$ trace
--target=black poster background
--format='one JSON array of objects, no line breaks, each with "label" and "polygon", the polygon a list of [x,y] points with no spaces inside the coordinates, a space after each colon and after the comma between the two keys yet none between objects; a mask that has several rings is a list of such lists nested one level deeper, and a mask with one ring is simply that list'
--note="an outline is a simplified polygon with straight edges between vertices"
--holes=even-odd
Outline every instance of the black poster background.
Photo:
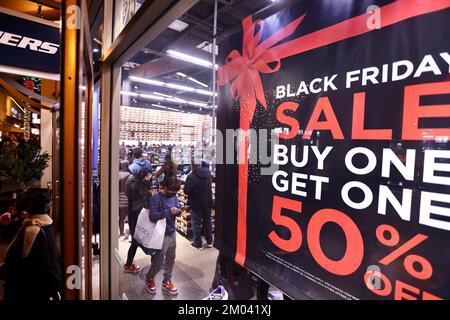
[{"label": "black poster background", "polygon": [[[25,69],[57,74],[60,74],[60,49],[54,54],[49,54],[41,52],[32,51],[27,48],[19,48],[12,46],[0,44],[1,51],[0,60],[0,65],[11,66]],[[60,45],[60,29],[56,27],[0,12],[0,31],[6,32],[39,40],[43,42],[48,42]]]},{"label": "black poster background", "polygon": [[[267,111],[258,103],[251,127],[255,129],[271,129],[282,126],[275,118],[276,109],[283,101],[294,101],[301,104],[296,113],[287,113],[299,120],[300,129],[304,129],[319,98],[325,96],[329,98],[344,135],[345,140],[334,140],[328,131],[313,134],[311,140],[303,140],[301,136],[288,140],[280,139],[280,143],[287,145],[297,144],[297,158],[301,160],[303,145],[317,144],[322,152],[326,145],[334,147],[326,161],[323,171],[317,169],[316,158],[310,155],[310,161],[305,168],[296,168],[291,165],[283,166],[279,170],[329,176],[330,183],[324,185],[321,202],[314,199],[314,184],[307,184],[308,198],[293,196],[290,192],[280,193],[273,188],[271,176],[260,176],[258,165],[249,165],[246,267],[293,298],[338,299],[342,297],[266,257],[267,251],[359,299],[393,299],[396,279],[421,290],[418,294],[405,290],[419,300],[423,290],[444,299],[450,299],[450,256],[449,252],[450,232],[419,224],[420,191],[427,191],[450,194],[450,186],[422,183],[424,149],[450,150],[450,142],[439,143],[432,141],[401,141],[404,86],[449,80],[448,66],[438,54],[450,51],[450,9],[414,18],[362,35],[297,55],[282,59],[280,71],[270,74],[260,74],[268,106]],[[358,226],[364,241],[364,257],[360,268],[349,276],[337,276],[321,268],[311,256],[306,239],[306,230],[310,217],[317,211],[326,208],[337,209],[347,214]],[[306,17],[289,40],[324,28],[366,12],[369,5],[373,4],[381,6],[394,1],[344,1],[307,0],[297,2],[292,6],[264,20],[262,41],[277,30],[305,13]],[[217,189],[216,246],[225,254],[234,260],[236,248],[238,165],[219,165],[217,167]],[[413,62],[416,68],[426,54],[432,54],[444,74],[438,77],[429,71],[418,78],[361,87],[360,83],[346,90],[345,77],[347,72],[373,66],[378,67],[405,59]],[[393,225],[400,233],[400,246],[420,232],[430,237],[410,252],[427,259],[433,265],[433,276],[427,280],[417,280],[407,273],[403,266],[403,256],[387,266],[382,266],[377,262],[399,246],[390,248],[379,243],[375,235],[376,227],[382,224]],[[304,240],[301,247],[296,253],[286,253],[276,247],[267,236],[273,230],[289,239],[288,229],[275,226],[271,218],[274,194],[303,202],[301,214],[285,210],[281,214],[291,217],[300,225]],[[351,140],[353,97],[355,92],[366,92],[365,129],[393,129],[393,141],[375,141]],[[392,148],[397,155],[405,154],[407,149],[416,149],[415,179],[412,183],[395,174],[390,179],[381,177],[381,156],[383,148]],[[386,216],[377,213],[378,185],[388,185],[401,200],[402,188],[413,188],[411,221],[403,221],[388,203]],[[291,84],[294,92],[303,79],[306,83],[317,77],[339,74],[335,83],[339,90],[275,100],[275,86]],[[239,129],[239,102],[232,99],[229,83],[219,89],[218,128],[225,135],[225,129]],[[364,176],[358,176],[348,171],[344,162],[345,154],[354,147],[369,147],[377,156],[377,165],[374,171]],[[340,197],[342,186],[349,181],[362,181],[373,191],[374,201],[366,210],[357,210],[348,207]],[[346,240],[341,230],[335,224],[325,224],[321,234],[321,246],[329,258],[338,260],[344,255]],[[393,291],[389,296],[382,297],[371,292],[364,283],[364,275],[369,265],[377,265],[392,283]],[[221,63],[234,48],[242,53],[242,31],[220,42]],[[420,119],[420,128],[450,128],[450,118]],[[450,95],[422,97],[421,104],[450,104]],[[362,195],[354,194],[355,199]]]}]

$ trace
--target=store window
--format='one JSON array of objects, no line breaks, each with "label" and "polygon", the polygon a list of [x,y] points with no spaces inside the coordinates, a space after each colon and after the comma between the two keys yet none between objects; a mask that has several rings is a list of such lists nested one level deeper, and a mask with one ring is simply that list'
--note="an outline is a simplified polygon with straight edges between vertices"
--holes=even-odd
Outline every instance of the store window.
[{"label": "store window", "polygon": [[[117,252],[122,263],[118,276],[119,280],[119,293],[122,298],[133,299],[163,299],[162,281],[171,271],[173,284],[178,288],[178,299],[202,299],[208,295],[214,275],[218,252],[212,245],[212,239],[204,239],[203,251],[200,256],[197,249],[190,244],[193,240],[193,226],[188,204],[188,198],[183,189],[187,177],[191,172],[191,162],[194,158],[208,173],[212,183],[211,188],[214,196],[214,164],[215,148],[212,137],[213,117],[215,116],[216,94],[213,87],[213,58],[207,44],[211,48],[214,17],[214,7],[205,1],[194,6],[187,12],[170,23],[168,27],[152,41],[144,44],[139,52],[121,66],[120,132],[119,139],[114,147],[119,149],[120,172],[116,176],[119,182],[119,195],[113,198],[119,209],[118,225],[113,226],[115,237],[112,242],[117,244]],[[127,193],[127,180],[136,179],[136,171],[148,165],[152,174],[150,185],[146,187],[144,198],[147,206],[150,196],[161,191],[164,178],[172,174],[183,183],[181,189],[176,195],[183,211],[174,221],[173,227],[177,245],[175,263],[172,271],[162,270],[155,276],[156,294],[149,293],[144,280],[150,277],[150,256],[134,246],[132,238],[140,210],[131,209],[137,203],[135,195]],[[199,255],[199,259],[193,259],[194,255]],[[214,222],[214,208],[211,213]],[[133,274],[139,270],[139,276]]]}]

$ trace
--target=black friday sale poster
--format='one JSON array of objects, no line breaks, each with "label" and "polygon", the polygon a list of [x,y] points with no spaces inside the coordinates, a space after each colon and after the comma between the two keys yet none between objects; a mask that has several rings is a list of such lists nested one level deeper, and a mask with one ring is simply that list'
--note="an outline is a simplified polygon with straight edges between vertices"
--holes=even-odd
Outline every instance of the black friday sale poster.
[{"label": "black friday sale poster", "polygon": [[[276,191],[271,176],[260,174],[261,165],[248,164],[245,193],[242,192],[242,169],[236,164],[217,164],[217,190],[216,245],[222,253],[242,264],[268,282],[295,299],[450,299],[450,255],[446,249],[450,239],[448,211],[450,199],[450,188],[447,182],[428,183],[423,180],[425,153],[431,150],[449,151],[450,99],[449,65],[440,54],[450,52],[450,1],[432,1],[434,7],[426,11],[419,1],[340,1],[300,1],[262,21],[247,20],[247,28],[253,23],[252,30],[241,31],[220,42],[223,66],[234,61],[238,66],[236,73],[224,79],[219,87],[218,130],[243,128],[242,110],[254,104],[254,109],[249,114],[249,127],[256,130],[289,127],[279,121],[277,111],[284,102],[292,102],[298,105],[295,111],[284,111],[285,115],[298,121],[300,133],[307,134],[307,126],[319,111],[315,128],[322,124],[326,128],[315,130],[306,138],[300,134],[290,139],[280,139],[279,143],[289,147],[295,145],[298,159],[302,158],[304,147],[314,146],[322,152],[326,147],[333,147],[320,170],[310,148],[307,166],[297,168],[291,162],[278,168],[284,172],[327,177],[329,182],[322,184],[320,200],[315,199],[315,185],[306,180],[306,197],[293,194],[290,188],[284,192]],[[262,43],[297,19],[302,19],[295,30],[271,46],[283,52],[280,56],[263,61],[276,72],[260,69],[238,80],[241,86],[253,77],[259,76],[263,88],[265,103],[261,103],[261,93],[252,82],[241,97],[232,95],[234,81],[248,69],[238,65],[255,63],[255,59],[243,59],[243,41],[247,51]],[[391,66],[394,62],[406,60],[413,62],[415,72],[426,55],[432,56],[442,73],[424,72],[418,77],[411,76],[398,82],[387,78],[384,83],[380,72],[378,84],[368,83],[363,87],[361,77],[347,89],[346,80],[348,72],[373,67]],[[381,177],[383,149],[390,149],[404,162],[408,150],[415,150],[414,179],[407,180],[392,167],[390,177]],[[336,90],[298,95],[277,99],[276,87],[290,85],[295,94],[300,82],[335,75]],[[345,163],[345,156],[354,148],[368,148],[376,157],[376,165],[371,172],[361,175],[351,173]],[[373,201],[363,209],[353,209],[342,199],[342,189],[348,182],[364,183],[371,190]],[[386,187],[400,202],[405,189],[412,192],[409,218],[401,217],[389,202],[384,215],[378,212],[380,186]],[[439,201],[431,201],[441,214],[429,216],[440,221],[439,228],[422,223],[420,208],[425,194],[440,194]],[[413,138],[405,112],[414,107],[411,96],[420,94],[419,109],[429,108],[416,126],[421,138]],[[363,130],[386,130],[370,138],[355,138],[354,101],[364,108]],[[379,6],[381,21],[391,21],[374,30],[365,30],[360,21],[369,17],[368,8],[372,5]],[[355,187],[348,195],[356,202],[363,200],[364,194]],[[368,161],[363,156],[354,158],[354,167],[364,167]],[[333,40],[322,32],[338,29],[341,38]],[[243,103],[248,90],[255,92],[256,98]],[[278,237],[284,244],[280,246],[272,240]],[[279,46],[297,40],[290,50],[289,45]],[[360,31],[348,30],[349,26],[362,29]],[[435,174],[448,177],[448,171]],[[374,279],[366,276],[375,270]],[[245,208],[240,204],[246,195]],[[279,215],[288,218],[280,223]],[[445,165],[449,159],[439,159]],[[376,139],[387,134],[390,138]]]}]

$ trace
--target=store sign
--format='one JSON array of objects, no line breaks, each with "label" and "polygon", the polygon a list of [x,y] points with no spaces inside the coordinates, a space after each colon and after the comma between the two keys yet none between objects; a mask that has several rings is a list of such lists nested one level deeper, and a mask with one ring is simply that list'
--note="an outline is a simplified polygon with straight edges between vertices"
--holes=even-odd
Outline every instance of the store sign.
[{"label": "store sign", "polygon": [[59,79],[60,67],[60,31],[59,26],[49,21],[1,8],[0,9],[0,71],[10,73],[37,77],[56,80]]},{"label": "store sign", "polygon": [[[227,129],[253,130],[255,135],[241,134],[235,155],[244,160],[239,164],[217,165],[217,227],[216,244],[222,252],[294,298],[331,299],[450,299],[450,141],[450,4],[450,0],[344,1],[304,0],[262,21],[247,16],[242,23],[243,31],[220,42],[224,62],[218,71],[219,94],[218,127],[223,133]],[[255,140],[262,139],[260,128],[276,134],[271,155],[271,165],[276,167],[270,175],[265,174],[260,163],[249,164],[249,150],[257,149],[259,155],[266,153]]]}]

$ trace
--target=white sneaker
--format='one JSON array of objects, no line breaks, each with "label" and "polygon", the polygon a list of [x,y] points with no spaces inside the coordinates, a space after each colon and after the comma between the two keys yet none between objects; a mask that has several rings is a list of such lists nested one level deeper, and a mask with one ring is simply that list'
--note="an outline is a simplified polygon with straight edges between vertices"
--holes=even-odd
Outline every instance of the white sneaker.
[{"label": "white sneaker", "polygon": [[203,251],[204,249],[203,245],[199,246],[201,247],[196,246],[192,241],[191,246],[193,247],[199,251]]},{"label": "white sneaker", "polygon": [[220,285],[205,298],[201,300],[228,300],[228,294],[224,287],[221,285]]}]

